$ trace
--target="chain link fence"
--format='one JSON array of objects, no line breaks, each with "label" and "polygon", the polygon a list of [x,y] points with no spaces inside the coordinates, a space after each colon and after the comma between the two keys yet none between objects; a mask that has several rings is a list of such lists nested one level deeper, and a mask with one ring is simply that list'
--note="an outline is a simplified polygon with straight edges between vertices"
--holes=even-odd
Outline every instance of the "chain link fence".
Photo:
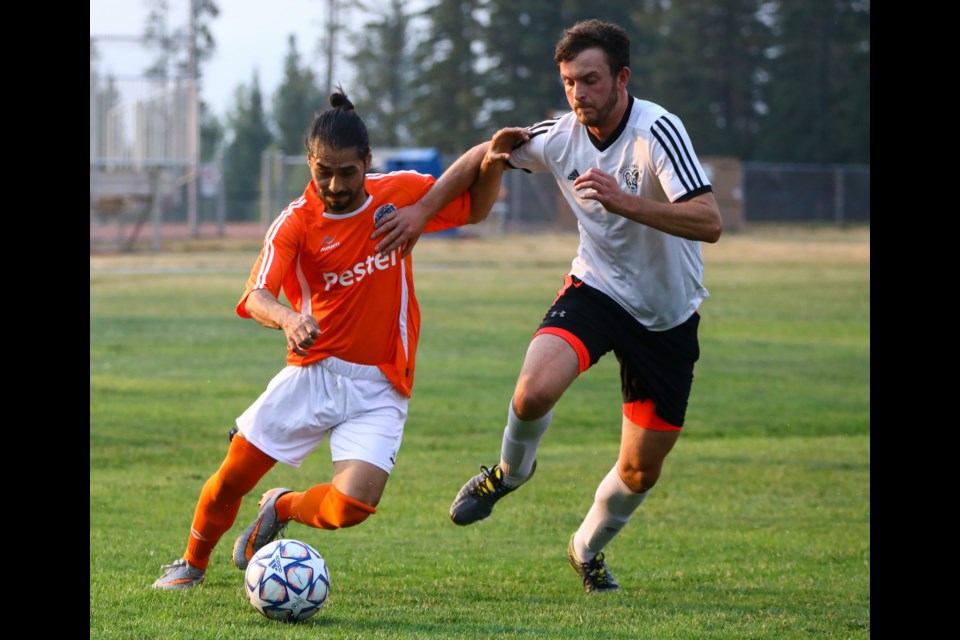
[{"label": "chain link fence", "polygon": [[817,165],[745,162],[743,168],[744,215],[747,222],[804,222],[827,223],[839,225],[870,223],[870,165]]},{"label": "chain link fence", "polygon": [[[700,158],[713,184],[727,232],[738,232],[753,223],[809,223],[841,226],[870,223],[870,165],[817,165],[745,162],[730,158]],[[94,190],[102,188],[109,175],[98,170],[91,161],[91,250],[131,250],[148,241],[157,252],[166,239],[179,239],[186,233],[182,189],[167,171],[138,173],[135,192],[130,185],[110,187],[115,195],[127,187],[126,207],[112,212],[94,208]],[[262,156],[260,184],[247,191],[249,200],[259,212],[259,220],[242,219],[234,213],[241,209],[225,198],[220,167],[215,166],[216,183],[201,191],[199,227],[189,230],[192,237],[214,237],[229,234],[229,229],[243,228],[245,234],[262,232],[287,204],[301,195],[310,177],[304,157],[267,152]],[[480,235],[507,233],[576,232],[577,223],[550,174],[508,171],[504,174],[501,196],[486,222],[453,232]],[[443,157],[443,166],[449,166],[457,157]],[[160,194],[160,200],[150,194]]]}]

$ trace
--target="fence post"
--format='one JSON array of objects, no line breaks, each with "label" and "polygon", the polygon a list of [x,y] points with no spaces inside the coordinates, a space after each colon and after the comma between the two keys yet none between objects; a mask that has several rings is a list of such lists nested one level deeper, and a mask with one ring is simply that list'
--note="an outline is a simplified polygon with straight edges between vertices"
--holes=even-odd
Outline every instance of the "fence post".
[{"label": "fence post", "polygon": [[274,212],[279,212],[283,210],[286,204],[285,200],[286,190],[286,168],[285,157],[281,152],[277,152],[275,156],[275,169],[277,173],[277,201],[275,205]]},{"label": "fence post", "polygon": [[226,215],[225,201],[226,197],[225,186],[223,176],[223,158],[222,153],[218,153],[214,161],[217,171],[216,202],[216,216],[218,232],[219,237],[224,237],[225,233]]},{"label": "fence post", "polygon": [[159,179],[160,169],[152,166],[149,170],[151,201],[152,237],[152,249],[155,253],[160,251],[161,247],[162,228],[161,219],[161,197],[159,185]]},{"label": "fence post", "polygon": [[266,150],[261,153],[260,182],[261,182],[260,207],[260,214],[262,229],[263,233],[268,229],[270,220],[269,215],[269,210],[271,201],[270,194],[270,152]]},{"label": "fence post", "polygon": [[844,224],[844,172],[837,168],[834,171],[834,201],[835,221],[838,226],[842,227]]}]

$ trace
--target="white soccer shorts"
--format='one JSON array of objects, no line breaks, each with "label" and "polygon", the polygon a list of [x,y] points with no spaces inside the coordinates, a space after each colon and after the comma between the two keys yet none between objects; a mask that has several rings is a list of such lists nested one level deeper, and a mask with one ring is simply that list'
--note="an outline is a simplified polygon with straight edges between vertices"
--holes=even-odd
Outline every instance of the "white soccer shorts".
[{"label": "white soccer shorts", "polygon": [[332,461],[362,460],[391,473],[402,439],[409,399],[394,388],[382,372],[376,366],[358,365],[332,357],[304,367],[288,365],[276,375],[256,401],[236,419],[237,428],[249,442],[268,455],[296,469],[329,433]]}]

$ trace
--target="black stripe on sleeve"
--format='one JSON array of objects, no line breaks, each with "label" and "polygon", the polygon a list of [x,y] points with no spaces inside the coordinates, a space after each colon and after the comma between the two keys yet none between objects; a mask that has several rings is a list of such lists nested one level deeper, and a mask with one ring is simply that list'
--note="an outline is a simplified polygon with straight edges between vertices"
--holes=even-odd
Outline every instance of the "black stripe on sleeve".
[{"label": "black stripe on sleeve", "polygon": [[[530,139],[546,133],[557,124],[559,119],[555,118],[538,122],[525,128],[530,132]],[[507,166],[512,169],[520,169],[526,173],[532,173],[529,169],[513,166],[510,161],[506,161]],[[517,144],[514,148],[518,148],[527,142],[522,142],[524,143]]]},{"label": "black stripe on sleeve", "polygon": [[531,134],[531,138],[547,132],[558,123],[558,119],[551,119],[549,120],[541,121],[527,127],[527,129]]},{"label": "black stripe on sleeve", "polygon": [[711,185],[705,185],[693,191],[687,193],[681,196],[674,201],[676,203],[688,201],[701,194],[706,193],[714,191],[713,190]]},{"label": "black stripe on sleeve", "polygon": [[511,164],[509,160],[507,162],[506,160],[506,165],[510,168],[515,170],[518,169],[528,174],[531,174],[532,172],[531,170],[524,168],[517,167]]},{"label": "black stripe on sleeve", "polygon": [[653,134],[663,147],[671,161],[677,169],[677,174],[687,191],[691,191],[701,188],[704,183],[694,166],[692,150],[687,146],[685,141],[673,122],[665,115],[658,119],[652,127]]},{"label": "black stripe on sleeve", "polygon": [[539,127],[544,127],[548,129],[555,125],[559,120],[559,118],[553,118],[537,122],[527,127],[528,130],[533,130]]}]

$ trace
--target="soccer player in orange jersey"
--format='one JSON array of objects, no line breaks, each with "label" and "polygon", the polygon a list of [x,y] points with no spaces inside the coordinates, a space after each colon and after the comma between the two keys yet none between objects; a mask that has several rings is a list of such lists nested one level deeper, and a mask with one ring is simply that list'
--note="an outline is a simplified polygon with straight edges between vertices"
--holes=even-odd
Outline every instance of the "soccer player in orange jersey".
[{"label": "soccer player in orange jersey", "polygon": [[[214,546],[235,522],[242,500],[278,461],[296,468],[328,436],[333,464],[332,480],[298,491],[276,487],[264,493],[256,519],[235,539],[233,562],[242,571],[257,550],[280,535],[290,521],[325,530],[356,526],[375,513],[399,450],[414,380],[420,313],[414,290],[410,244],[386,253],[376,251],[375,222],[395,210],[426,198],[436,214],[422,224],[425,233],[483,221],[498,196],[504,165],[512,148],[529,137],[524,128],[501,129],[491,140],[471,148],[447,170],[460,176],[451,183],[470,188],[432,188],[435,178],[415,171],[368,173],[372,158],[367,128],[342,90],[330,95],[331,108],[315,117],[304,139],[312,178],[301,197],[293,201],[270,226],[235,312],[266,327],[284,331],[288,363],[237,421],[224,462],[202,487],[183,557],[168,566],[152,586],[159,589],[182,589],[202,584]],[[278,301],[281,289],[290,306]]]}]

